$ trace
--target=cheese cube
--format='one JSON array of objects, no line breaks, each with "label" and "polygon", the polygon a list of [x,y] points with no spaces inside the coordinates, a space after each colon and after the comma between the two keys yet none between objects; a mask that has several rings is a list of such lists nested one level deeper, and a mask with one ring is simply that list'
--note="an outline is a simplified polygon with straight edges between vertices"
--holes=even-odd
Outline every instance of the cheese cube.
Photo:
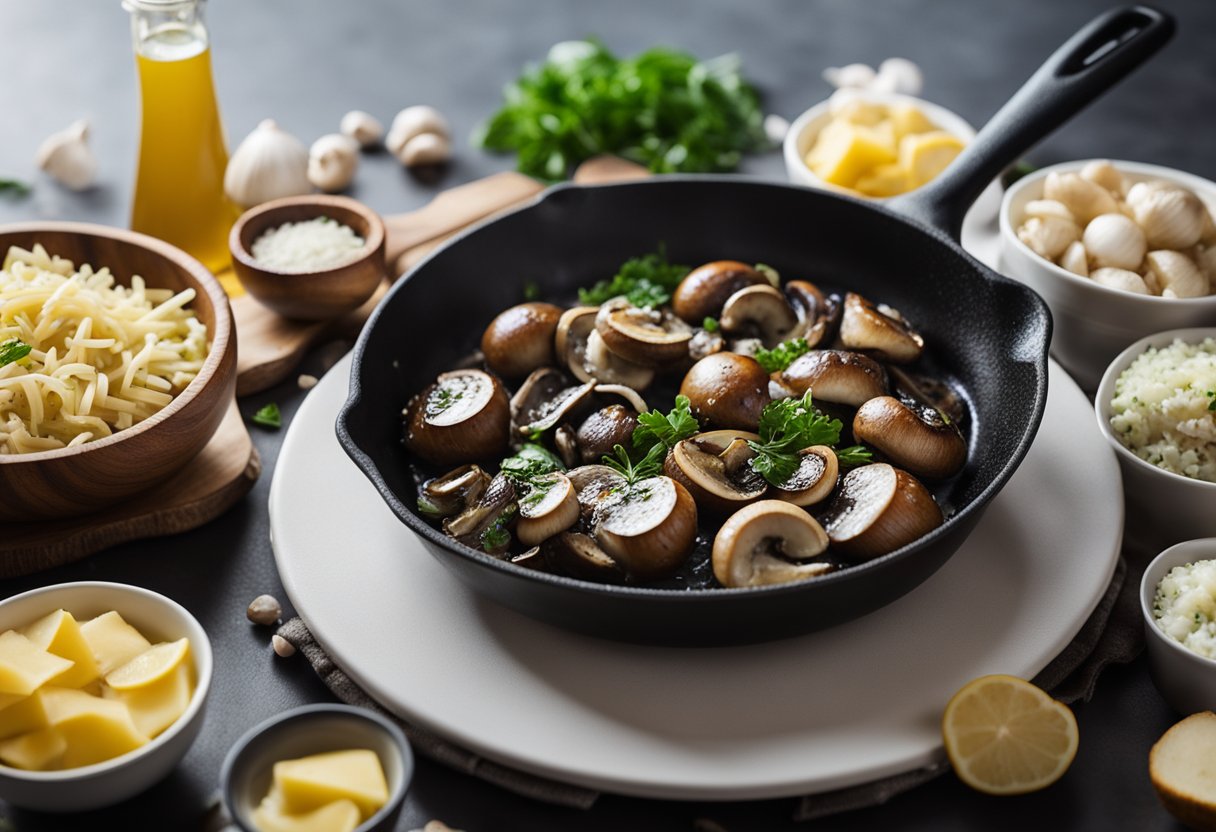
[{"label": "cheese cube", "polygon": [[115,611],[110,611],[81,625],[80,630],[98,665],[102,675],[107,674],[152,647],[151,643]]},{"label": "cheese cube", "polygon": [[188,662],[177,665],[168,675],[151,684],[129,690],[117,691],[107,688],[105,695],[122,703],[126,706],[137,729],[147,737],[154,738],[170,726],[186,711],[193,693],[192,667]]},{"label": "cheese cube", "polygon": [[42,697],[42,691],[39,690],[15,703],[0,710],[0,739],[4,739],[44,728],[49,724]]},{"label": "cheese cube", "polygon": [[63,761],[64,768],[84,766],[110,759],[129,752],[147,743],[147,737],[138,731],[127,708],[120,702],[93,696],[77,689],[48,687],[41,691],[49,725],[62,734],[67,743]]},{"label": "cheese cube", "polygon": [[911,179],[906,170],[897,164],[888,164],[879,166],[869,173],[860,177],[856,182],[855,189],[865,195],[876,197],[887,197],[897,195],[912,189]]},{"label": "cheese cube", "polygon": [[930,181],[942,172],[964,148],[963,140],[945,131],[934,131],[927,133],[903,136],[899,144],[899,163],[908,173],[913,183],[913,187],[917,187]]},{"label": "cheese cube", "polygon": [[73,662],[73,666],[49,681],[50,684],[63,687],[82,688],[100,676],[100,670],[75,618],[70,613],[60,609],[21,629],[21,633],[42,649]]},{"label": "cheese cube", "polygon": [[10,766],[27,770],[51,770],[61,768],[67,745],[65,738],[53,728],[44,728],[0,741],[0,762]]},{"label": "cheese cube", "polygon": [[336,800],[349,799],[357,805],[364,819],[375,813],[388,799],[388,788],[379,759],[373,750],[358,749],[318,754],[303,758],[278,762],[273,766],[273,778],[281,793],[284,810],[292,815],[309,812]]},{"label": "cheese cube", "polygon": [[260,832],[352,832],[361,822],[360,810],[355,803],[347,799],[336,800],[307,813],[291,814],[284,811],[279,793],[273,791],[261,803],[253,816],[254,824]]},{"label": "cheese cube", "polygon": [[900,103],[890,106],[890,116],[897,139],[906,135],[930,132],[938,129],[936,125],[931,121],[920,108],[908,103]]},{"label": "cheese cube", "polygon": [[828,125],[807,157],[807,163],[813,172],[826,182],[844,187],[852,187],[861,175],[878,166],[896,161],[894,130],[888,121],[873,127],[862,126],[841,121]]},{"label": "cheese cube", "polygon": [[36,645],[23,635],[13,630],[0,634],[0,693],[28,695],[45,683],[72,667],[72,661],[51,654]]}]

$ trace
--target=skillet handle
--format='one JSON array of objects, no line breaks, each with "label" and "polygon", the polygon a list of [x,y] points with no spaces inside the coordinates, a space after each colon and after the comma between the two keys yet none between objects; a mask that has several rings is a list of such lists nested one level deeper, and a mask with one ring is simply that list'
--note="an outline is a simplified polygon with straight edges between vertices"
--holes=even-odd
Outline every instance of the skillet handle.
[{"label": "skillet handle", "polygon": [[1175,26],[1172,16],[1144,4],[1112,10],[1097,17],[1060,47],[1005,105],[991,119],[941,176],[926,186],[887,203],[891,209],[934,226],[959,240],[964,216],[976,198],[1003,169],[1158,51],[1172,36]]}]

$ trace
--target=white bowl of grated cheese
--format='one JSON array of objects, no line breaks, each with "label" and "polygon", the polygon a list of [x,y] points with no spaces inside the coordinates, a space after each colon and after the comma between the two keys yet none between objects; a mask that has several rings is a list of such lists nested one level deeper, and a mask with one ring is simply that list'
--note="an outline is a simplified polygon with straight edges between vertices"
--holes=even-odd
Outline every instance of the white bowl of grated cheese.
[{"label": "white bowl of grated cheese", "polygon": [[1099,427],[1114,448],[1121,467],[1129,509],[1147,518],[1162,545],[1191,538],[1216,535],[1216,327],[1171,330],[1151,335],[1131,345],[1109,365],[1097,390],[1095,406]]},{"label": "white bowl of grated cheese", "polygon": [[1165,550],[1150,563],[1142,578],[1140,592],[1150,671],[1155,684],[1169,705],[1183,715],[1216,708],[1216,538],[1204,538],[1179,543]]}]

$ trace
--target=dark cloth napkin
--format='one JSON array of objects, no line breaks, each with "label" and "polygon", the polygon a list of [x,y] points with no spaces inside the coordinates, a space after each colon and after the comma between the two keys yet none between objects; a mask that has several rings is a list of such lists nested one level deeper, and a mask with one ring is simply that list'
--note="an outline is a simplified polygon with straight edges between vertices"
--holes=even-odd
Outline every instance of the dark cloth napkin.
[{"label": "dark cloth napkin", "polygon": [[[526,797],[561,806],[589,809],[600,795],[596,791],[537,776],[492,762],[431,732],[401,720],[386,711],[334,663],[315,640],[305,623],[298,616],[282,624],[277,634],[295,646],[330,690],[345,703],[368,708],[393,719],[402,729],[418,753]],[[1101,671],[1109,664],[1131,662],[1143,647],[1137,581],[1127,581],[1128,564],[1120,557],[1113,578],[1103,598],[1073,641],[1033,681],[1064,703],[1091,700]],[[949,770],[945,758],[929,766],[858,786],[802,797],[796,809],[795,820],[806,820],[880,804]]]}]

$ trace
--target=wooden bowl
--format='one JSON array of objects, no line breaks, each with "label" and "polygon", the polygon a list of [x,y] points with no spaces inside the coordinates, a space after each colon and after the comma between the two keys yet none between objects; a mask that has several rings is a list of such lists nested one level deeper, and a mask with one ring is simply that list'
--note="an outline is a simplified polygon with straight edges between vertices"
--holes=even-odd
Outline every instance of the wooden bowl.
[{"label": "wooden bowl", "polygon": [[[234,268],[244,287],[258,301],[284,317],[301,320],[322,320],[342,315],[359,307],[372,295],[385,275],[385,228],[378,214],[356,200],[339,196],[308,195],[278,199],[256,206],[243,214],[231,230],[229,242]],[[299,272],[276,271],[260,265],[251,254],[253,243],[264,233],[285,223],[311,220],[323,215],[348,226],[366,242],[358,258],[327,270]]]},{"label": "wooden bowl", "polygon": [[225,291],[201,263],[172,245],[142,234],[93,224],[57,222],[40,222],[0,226],[0,257],[12,244],[28,249],[39,243],[50,253],[72,260],[78,267],[86,262],[95,268],[108,267],[120,283],[128,284],[133,275],[142,276],[148,286],[179,291],[191,287],[198,293],[190,307],[208,328],[209,352],[197,377],[167,406],[144,421],[99,440],[68,448],[27,454],[0,454],[0,523],[85,514],[125,500],[169,477],[192,460],[214,435],[235,393],[236,346],[231,312]]}]

